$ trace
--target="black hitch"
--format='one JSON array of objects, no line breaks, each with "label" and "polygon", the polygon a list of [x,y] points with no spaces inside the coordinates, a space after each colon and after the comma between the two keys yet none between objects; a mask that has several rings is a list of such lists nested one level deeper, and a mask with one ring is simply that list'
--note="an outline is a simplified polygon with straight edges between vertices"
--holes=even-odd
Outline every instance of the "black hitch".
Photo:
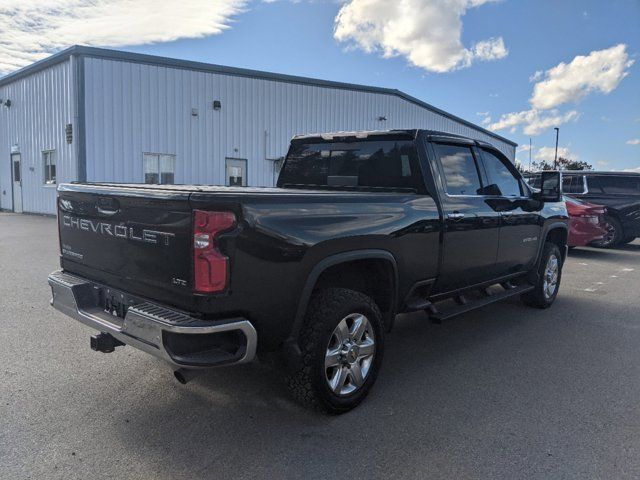
[{"label": "black hitch", "polygon": [[92,350],[97,351],[104,353],[110,353],[114,351],[116,347],[120,346],[124,346],[125,344],[114,337],[110,333],[102,332],[97,335],[91,336],[90,341],[90,346]]}]

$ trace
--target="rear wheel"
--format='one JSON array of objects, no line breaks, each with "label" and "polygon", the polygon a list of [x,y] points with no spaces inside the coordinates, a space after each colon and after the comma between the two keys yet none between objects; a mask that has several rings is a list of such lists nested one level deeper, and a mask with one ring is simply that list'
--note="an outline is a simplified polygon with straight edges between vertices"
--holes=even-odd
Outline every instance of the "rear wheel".
[{"label": "rear wheel", "polygon": [[631,237],[627,237],[618,243],[621,245],[626,244],[628,244],[632,242],[637,238],[633,236],[629,236]]},{"label": "rear wheel", "polygon": [[561,280],[562,266],[562,258],[560,250],[556,244],[546,242],[544,246],[538,269],[537,280],[534,289],[522,295],[522,300],[525,304],[539,308],[547,308],[551,306],[557,296]]},{"label": "rear wheel", "polygon": [[593,241],[591,245],[595,247],[602,248],[609,248],[613,247],[617,245],[622,241],[624,233],[623,232],[622,226],[619,221],[615,218],[610,216],[605,216],[605,228],[606,232],[602,239],[594,242]]},{"label": "rear wheel", "polygon": [[382,360],[384,344],[384,331],[381,313],[373,300],[362,293],[344,288],[331,288],[315,293],[311,299],[299,341],[302,357],[302,362],[298,369],[287,377],[287,385],[294,398],[304,406],[335,414],[343,413],[352,409],[364,399],[375,382]]}]

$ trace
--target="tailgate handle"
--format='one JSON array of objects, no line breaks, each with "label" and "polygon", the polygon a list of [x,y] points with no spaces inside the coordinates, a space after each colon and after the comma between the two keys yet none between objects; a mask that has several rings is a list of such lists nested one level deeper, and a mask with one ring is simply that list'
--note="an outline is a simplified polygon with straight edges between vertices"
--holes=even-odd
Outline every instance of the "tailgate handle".
[{"label": "tailgate handle", "polygon": [[119,212],[119,206],[118,201],[112,198],[103,197],[98,199],[96,206],[98,213],[105,215],[113,215]]}]

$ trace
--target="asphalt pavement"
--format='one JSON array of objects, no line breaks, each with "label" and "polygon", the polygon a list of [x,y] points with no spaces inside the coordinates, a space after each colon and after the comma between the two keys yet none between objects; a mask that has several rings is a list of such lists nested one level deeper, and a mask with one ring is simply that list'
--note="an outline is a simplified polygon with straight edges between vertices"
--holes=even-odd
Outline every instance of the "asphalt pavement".
[{"label": "asphalt pavement", "polygon": [[259,363],[212,370],[183,386],[176,382],[168,365],[128,346],[108,355],[90,351],[89,336],[95,332],[50,308],[47,274],[58,267],[56,226],[53,218],[0,213],[0,479],[199,479],[286,478],[591,479],[640,479],[640,241],[614,250],[575,249],[566,263],[559,296],[553,308],[543,311],[524,306],[516,299],[492,305],[435,326],[422,313],[400,316],[388,338],[383,368],[373,391],[360,408],[339,417],[327,417],[302,409],[290,400],[279,372]]}]

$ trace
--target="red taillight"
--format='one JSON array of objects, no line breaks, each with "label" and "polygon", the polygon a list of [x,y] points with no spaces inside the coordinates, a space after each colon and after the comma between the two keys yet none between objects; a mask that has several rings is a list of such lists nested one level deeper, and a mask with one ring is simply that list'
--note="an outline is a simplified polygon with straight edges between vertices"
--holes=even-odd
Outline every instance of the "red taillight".
[{"label": "red taillight", "polygon": [[231,212],[214,212],[194,210],[194,241],[193,245],[194,259],[194,291],[201,293],[213,293],[222,291],[227,287],[228,275],[228,258],[217,249],[216,235],[228,230],[236,225],[235,215]]}]

